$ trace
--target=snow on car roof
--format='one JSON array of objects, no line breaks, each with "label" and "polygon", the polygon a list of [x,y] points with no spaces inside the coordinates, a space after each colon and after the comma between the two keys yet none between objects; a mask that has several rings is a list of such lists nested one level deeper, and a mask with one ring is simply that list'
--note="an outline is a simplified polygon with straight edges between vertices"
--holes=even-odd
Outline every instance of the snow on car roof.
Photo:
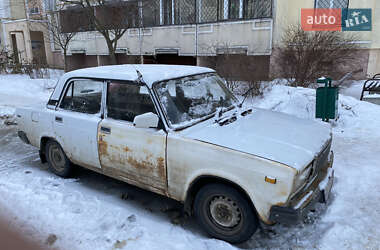
[{"label": "snow on car roof", "polygon": [[151,88],[154,82],[175,78],[183,77],[189,75],[199,74],[204,73],[215,72],[212,69],[203,67],[192,66],[170,65],[156,65],[126,64],[124,65],[117,65],[96,67],[76,70],[68,73],[66,75],[67,78],[78,77],[86,77],[107,79],[135,81],[138,77],[136,69],[142,74],[144,82]]},{"label": "snow on car roof", "polygon": [[136,65],[132,64],[127,64],[123,65],[104,66],[81,69],[64,74],[59,81],[53,93],[50,98],[50,100],[59,100],[62,91],[67,80],[74,78],[94,78],[114,80],[134,81],[138,79],[137,70],[142,74],[144,82],[151,88],[154,82],[198,74],[213,72],[216,72],[209,68],[192,66],[170,65],[144,65],[140,64]]}]

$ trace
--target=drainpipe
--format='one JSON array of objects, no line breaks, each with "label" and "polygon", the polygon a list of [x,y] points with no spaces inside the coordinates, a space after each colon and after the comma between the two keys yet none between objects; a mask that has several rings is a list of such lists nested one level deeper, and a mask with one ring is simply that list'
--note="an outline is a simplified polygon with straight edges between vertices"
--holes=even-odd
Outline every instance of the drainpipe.
[{"label": "drainpipe", "polygon": [[29,18],[29,9],[28,0],[26,0],[24,2],[24,6],[25,14],[27,21]]},{"label": "drainpipe", "polygon": [[140,52],[139,50],[140,58],[140,64],[143,64],[143,60],[142,49],[142,37],[141,35],[142,31],[141,27],[137,30],[139,30],[139,48]]},{"label": "drainpipe", "polygon": [[164,23],[164,15],[163,4],[163,0],[160,0],[160,25],[163,25]]},{"label": "drainpipe", "polygon": [[196,22],[195,27],[195,36],[196,40],[195,45],[195,56],[198,57],[198,25]]},{"label": "drainpipe", "polygon": [[143,64],[142,46],[142,36],[141,32],[142,34],[143,17],[143,6],[141,1],[138,2],[139,6],[139,14],[140,18],[139,27],[139,47],[140,53],[139,51],[140,57],[140,64]]},{"label": "drainpipe", "polygon": [[225,0],[224,3],[224,7],[223,5],[224,10],[223,11],[224,19],[228,19],[229,17],[228,18],[229,10],[229,0]]},{"label": "drainpipe", "polygon": [[5,25],[3,21],[1,21],[2,28],[4,41],[4,47],[7,48],[8,46],[8,40],[7,33],[5,29]]},{"label": "drainpipe", "polygon": [[239,18],[243,18],[243,0],[240,0],[239,3]]},{"label": "drainpipe", "polygon": [[[27,26],[26,32],[28,33],[29,41],[27,41],[25,35],[24,38],[25,48],[25,52],[27,60],[31,60],[27,63],[32,63],[33,61],[33,52],[31,48],[31,37],[30,31],[29,14],[29,9],[28,0],[25,0],[25,4],[26,22],[26,28]],[[28,43],[30,44],[30,51],[28,50],[28,46],[27,42]],[[28,53],[30,56],[30,58],[28,58]]]},{"label": "drainpipe", "polygon": [[199,5],[198,7],[199,8],[195,7],[195,11],[199,13],[199,20],[195,19],[195,53],[196,61],[198,61],[198,20],[200,23],[201,19],[201,8],[202,0],[199,0]]}]

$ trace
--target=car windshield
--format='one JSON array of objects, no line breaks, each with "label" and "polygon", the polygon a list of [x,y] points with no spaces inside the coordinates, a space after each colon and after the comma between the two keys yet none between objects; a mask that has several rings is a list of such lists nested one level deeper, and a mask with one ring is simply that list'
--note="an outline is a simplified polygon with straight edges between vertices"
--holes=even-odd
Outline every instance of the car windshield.
[{"label": "car windshield", "polygon": [[222,79],[215,74],[203,74],[199,75],[191,76],[161,82],[156,84],[154,88],[156,92],[168,119],[169,124],[174,128],[189,126],[206,118],[213,114],[219,109],[227,109],[232,108],[234,104],[237,104],[237,100],[229,90],[225,86]]}]

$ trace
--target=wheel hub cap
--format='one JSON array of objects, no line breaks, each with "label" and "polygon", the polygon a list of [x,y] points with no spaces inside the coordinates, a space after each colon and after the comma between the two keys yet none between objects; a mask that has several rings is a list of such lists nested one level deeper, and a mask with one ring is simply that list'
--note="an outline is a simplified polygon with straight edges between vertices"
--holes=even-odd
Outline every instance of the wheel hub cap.
[{"label": "wheel hub cap", "polygon": [[52,146],[49,151],[50,151],[49,154],[53,167],[59,171],[61,171],[63,170],[65,166],[65,162],[62,150],[58,147],[56,146]]},{"label": "wheel hub cap", "polygon": [[211,216],[215,222],[221,226],[231,228],[239,224],[239,223],[241,219],[241,213],[239,208],[235,202],[230,199],[226,197],[218,196],[220,197],[216,197],[211,201],[210,206],[210,210]]}]

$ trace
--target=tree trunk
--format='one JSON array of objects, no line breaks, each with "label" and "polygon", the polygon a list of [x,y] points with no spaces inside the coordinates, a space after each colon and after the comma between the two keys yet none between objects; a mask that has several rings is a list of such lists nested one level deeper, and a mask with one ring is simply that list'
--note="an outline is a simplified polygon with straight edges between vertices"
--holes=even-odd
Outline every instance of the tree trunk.
[{"label": "tree trunk", "polygon": [[109,39],[106,39],[107,43],[107,45],[109,52],[110,63],[111,65],[115,65],[117,64],[117,60],[116,56],[114,47],[112,43]]},{"label": "tree trunk", "polygon": [[110,64],[113,65],[117,65],[117,60],[116,55],[114,50],[113,50],[109,52],[110,56]]},{"label": "tree trunk", "polygon": [[64,49],[63,52],[64,56],[63,54],[64,58],[64,72],[68,72],[68,68],[67,55],[67,49]]}]

